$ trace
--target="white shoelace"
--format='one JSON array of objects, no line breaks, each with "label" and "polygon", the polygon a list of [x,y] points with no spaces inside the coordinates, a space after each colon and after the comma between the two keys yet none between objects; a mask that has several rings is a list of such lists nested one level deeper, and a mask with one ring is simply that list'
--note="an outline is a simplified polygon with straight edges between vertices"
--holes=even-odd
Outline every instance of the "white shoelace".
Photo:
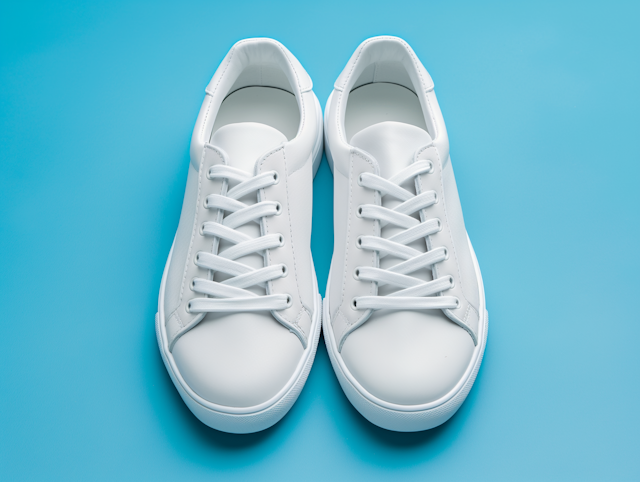
[{"label": "white shoelace", "polygon": [[[418,161],[387,180],[377,175],[370,173],[363,173],[358,180],[359,185],[369,189],[379,191],[382,197],[389,196],[402,202],[392,209],[378,205],[368,204],[358,207],[358,215],[364,218],[378,220],[381,228],[389,224],[405,229],[389,238],[369,235],[358,237],[357,244],[360,248],[377,252],[380,259],[390,254],[403,260],[390,268],[360,267],[356,269],[354,274],[359,280],[376,282],[378,286],[389,285],[399,289],[385,296],[363,296],[354,298],[351,302],[354,309],[361,310],[393,309],[397,310],[452,309],[458,306],[459,300],[452,296],[442,296],[441,293],[453,287],[454,282],[452,276],[443,276],[428,282],[409,275],[421,269],[433,266],[449,257],[446,248],[440,247],[430,249],[423,253],[407,245],[415,241],[440,231],[442,222],[438,219],[427,219],[422,210],[437,202],[437,194],[433,191],[428,191],[415,195],[400,185],[421,174],[432,172],[432,164],[428,161]],[[410,215],[420,212],[420,221]]]},{"label": "white shoelace", "polygon": [[[218,254],[203,252],[196,253],[195,264],[202,268],[232,276],[220,283],[209,279],[194,278],[191,285],[192,291],[206,295],[206,297],[192,299],[187,306],[190,313],[223,312],[272,311],[282,310],[291,305],[291,296],[283,294],[259,295],[247,289],[256,286],[266,287],[267,282],[285,276],[287,271],[286,265],[282,264],[256,269],[234,260],[247,255],[282,246],[285,238],[281,235],[275,234],[263,235],[253,238],[235,229],[251,222],[259,222],[261,218],[280,214],[282,208],[278,202],[264,201],[249,205],[239,201],[240,198],[277,183],[279,175],[274,171],[268,172],[253,176],[239,169],[224,165],[217,165],[210,168],[207,178],[239,182],[235,186],[227,191],[226,195],[212,194],[205,199],[205,209],[219,209],[218,222],[206,222],[201,226],[200,235],[214,237],[214,246],[217,250],[220,239],[227,241],[233,245]],[[222,212],[231,213],[223,218]]]}]

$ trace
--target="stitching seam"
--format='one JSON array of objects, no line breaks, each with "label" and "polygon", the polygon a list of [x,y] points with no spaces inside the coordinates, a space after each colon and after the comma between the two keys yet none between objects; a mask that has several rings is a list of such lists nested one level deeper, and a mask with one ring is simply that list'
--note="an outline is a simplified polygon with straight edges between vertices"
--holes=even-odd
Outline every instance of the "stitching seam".
[{"label": "stitching seam", "polygon": [[299,285],[296,259],[294,238],[293,236],[291,214],[290,207],[289,184],[287,169],[286,151],[283,147],[282,151],[284,162],[285,176],[286,188],[285,190],[287,198],[286,200],[287,204],[287,212],[289,228],[290,232],[291,244],[291,250],[293,257],[295,278],[296,282],[296,286],[298,297],[302,305],[302,298]]},{"label": "stitching seam", "polygon": [[[419,155],[423,153],[427,149],[433,147],[440,167],[439,172],[439,178],[442,195],[443,209],[447,225],[447,230],[453,251],[453,253],[455,260],[456,269],[458,273],[458,278],[460,282],[461,294],[468,305],[471,305],[464,292],[462,276],[461,276],[459,260],[457,256],[456,246],[454,242],[449,224],[446,205],[446,201],[444,193],[443,176],[443,169],[441,160],[437,148],[433,144],[424,147],[418,154]],[[419,176],[420,183],[422,184],[420,178]]]},{"label": "stitching seam", "polygon": [[[342,286],[340,303],[337,306],[336,311],[337,313],[344,302],[344,298],[346,287],[347,265],[346,261],[349,257],[350,245],[351,238],[350,235],[351,231],[351,227],[352,195],[352,185],[351,181],[353,170],[353,162],[351,159],[350,165],[350,169],[348,178],[349,188],[349,200],[348,209],[347,230],[347,234],[345,244],[345,265],[343,270],[342,281]],[[348,319],[347,322],[348,325]]]},{"label": "stitching seam", "polygon": [[180,295],[178,303],[178,308],[182,305],[185,283],[194,242],[195,236],[197,229],[200,208],[201,192],[203,169],[206,153],[206,149],[203,149],[201,161],[198,174],[198,193],[196,201],[196,211],[195,209],[191,238],[188,251],[181,284]]},{"label": "stitching seam", "polygon": [[[339,307],[344,304],[346,287],[348,276],[348,264],[346,261],[349,257],[348,255],[351,243],[350,235],[351,231],[351,219],[353,211],[353,188],[352,188],[354,177],[353,175],[354,167],[353,157],[356,156],[366,162],[375,170],[375,167],[371,160],[365,157],[356,151],[352,151],[351,156],[349,180],[349,203],[348,226],[346,248],[345,252],[345,265],[343,275],[343,286],[341,300]],[[349,327],[358,322],[369,315],[369,312],[365,312],[362,316],[352,322],[347,315],[343,315]],[[369,289],[369,293],[374,296],[375,287],[375,283],[371,282]],[[375,266],[375,252],[372,252],[372,265]],[[375,222],[373,225],[373,233],[375,236]]]},{"label": "stitching seam", "polygon": [[[291,238],[292,252],[293,254],[293,239],[291,229],[290,215],[288,193],[288,179],[286,175],[286,157],[285,160],[285,182],[287,182],[287,188],[285,191],[287,195],[287,214],[289,217],[290,234]],[[265,162],[274,154],[281,150],[283,151],[283,159],[284,157],[284,146],[280,146],[264,156],[259,165],[260,170]],[[287,317],[280,312],[277,315],[291,325],[298,328],[301,334],[306,338],[306,334],[297,324],[294,318],[293,322]],[[295,254],[294,257],[294,271],[296,278],[296,286],[298,290],[298,299],[301,300],[298,286],[295,259]],[[266,233],[270,232],[268,225],[268,218],[264,218]],[[271,261],[270,250],[267,250],[267,262],[270,267]],[[272,283],[270,280],[269,285],[269,292],[271,292]],[[262,190],[264,196],[264,187]]]},{"label": "stitching seam", "polygon": [[456,246],[452,235],[448,218],[446,199],[444,188],[443,179],[443,169],[442,162],[437,149],[435,149],[436,155],[440,168],[439,176],[440,178],[440,185],[442,194],[443,209],[447,225],[447,230],[451,244],[453,248],[456,264],[456,268],[458,273],[458,277],[460,281],[460,286],[462,295],[466,302],[470,304],[464,293],[463,281],[460,270],[460,262],[458,258],[457,253]]}]

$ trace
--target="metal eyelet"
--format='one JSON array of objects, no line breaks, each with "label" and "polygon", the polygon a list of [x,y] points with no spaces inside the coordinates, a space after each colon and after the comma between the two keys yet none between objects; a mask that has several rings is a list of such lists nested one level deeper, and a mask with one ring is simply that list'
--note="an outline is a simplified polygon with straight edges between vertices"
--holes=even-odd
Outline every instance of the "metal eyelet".
[{"label": "metal eyelet", "polygon": [[353,310],[357,310],[357,303],[356,298],[352,298],[350,305]]},{"label": "metal eyelet", "polygon": [[354,273],[353,271],[353,276],[356,280],[360,280],[359,273],[360,275],[360,270],[359,268],[355,268]]}]

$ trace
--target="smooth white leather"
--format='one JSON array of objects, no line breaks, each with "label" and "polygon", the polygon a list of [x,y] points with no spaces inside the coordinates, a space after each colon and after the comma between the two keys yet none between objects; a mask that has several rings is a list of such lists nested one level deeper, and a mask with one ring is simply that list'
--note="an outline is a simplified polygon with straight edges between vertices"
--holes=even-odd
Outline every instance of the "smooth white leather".
[{"label": "smooth white leather", "polygon": [[382,177],[389,178],[413,163],[414,153],[418,148],[431,142],[431,137],[425,130],[407,123],[391,121],[383,121],[372,125],[361,130],[354,135],[351,140],[351,145],[360,149],[370,155],[376,160]]},{"label": "smooth white leather", "polygon": [[[430,423],[442,423],[446,418],[427,415],[440,401],[450,403],[453,392],[469,385],[464,378],[476,372],[484,345],[486,317],[480,274],[474,265],[472,249],[467,236],[452,168],[445,125],[433,89],[433,81],[406,42],[394,37],[378,37],[362,42],[336,82],[325,111],[325,145],[334,176],[334,253],[325,301],[324,334],[332,338],[328,346],[334,367],[345,390],[356,407],[373,422],[390,429],[408,431],[430,428]],[[351,302],[356,296],[387,295],[390,288],[357,279],[354,269],[365,266],[388,268],[400,262],[392,256],[379,259],[375,253],[358,248],[357,239],[363,235],[391,236],[402,229],[357,216],[358,206],[366,204],[380,204],[391,209],[400,203],[359,185],[358,180],[362,173],[372,173],[387,179],[413,163],[429,159],[434,171],[419,176],[404,188],[415,194],[434,190],[439,202],[423,210],[429,219],[441,219],[442,231],[408,245],[422,252],[439,246],[447,249],[450,257],[436,265],[411,274],[427,282],[441,276],[453,276],[454,286],[444,294],[457,297],[461,303],[457,309],[411,311],[395,310],[353,310]],[[363,411],[361,402],[353,402],[353,392],[369,403],[376,399],[380,409]],[[389,414],[395,410],[416,414],[416,427],[412,428],[405,414],[399,419]],[[457,409],[447,408],[450,417]],[[462,403],[464,397],[452,397]]]},{"label": "smooth white leather", "polygon": [[172,353],[184,379],[195,392],[203,398],[219,405],[233,407],[249,407],[258,405],[275,396],[291,377],[303,353],[303,349],[298,339],[271,317],[269,313],[253,313],[209,315],[198,325],[198,329],[187,332],[176,344]]},{"label": "smooth white leather", "polygon": [[454,324],[440,311],[420,312],[410,311],[378,312],[347,338],[341,352],[346,366],[363,387],[376,397],[400,405],[418,405],[434,401],[446,395],[462,377],[470,362],[474,347],[469,335]]},{"label": "smooth white leather", "polygon": [[[321,157],[322,135],[321,112],[308,75],[290,52],[279,43],[270,39],[249,39],[237,43],[225,58],[210,83],[192,137],[188,179],[179,226],[163,279],[158,320],[158,338],[163,358],[176,386],[192,411],[205,423],[221,430],[243,433],[261,430],[278,421],[291,406],[303,385],[313,360],[320,328],[320,306],[310,247],[313,174]],[[225,194],[227,187],[221,180],[208,178],[209,168],[221,163],[254,175],[277,171],[278,182],[237,200],[248,205],[270,200],[280,203],[281,213],[237,227],[236,231],[254,238],[277,233],[282,236],[282,246],[243,256],[234,260],[255,269],[283,264],[287,275],[268,282],[265,287],[254,286],[247,289],[258,295],[288,294],[291,301],[286,309],[272,312],[190,313],[189,300],[203,296],[191,290],[191,279],[211,279],[211,271],[195,266],[197,253],[222,253],[229,246],[222,239],[217,246],[212,237],[202,235],[200,228],[205,222],[217,222],[217,209],[204,209],[204,199],[211,194]],[[215,272],[212,281],[221,282],[230,276]]]},{"label": "smooth white leather", "polygon": [[[175,342],[172,352],[183,377],[196,393],[214,403],[227,406],[246,407],[257,405],[273,397],[292,375],[296,365],[302,354],[303,348],[296,337],[273,318],[269,312],[227,314],[209,313],[196,328],[188,331]],[[233,159],[233,166],[248,171],[254,171],[256,160],[264,153],[286,142],[286,137],[280,132],[265,124],[249,122],[225,125],[214,132],[210,143],[226,153],[228,159]],[[238,259],[242,263],[258,269],[264,265],[264,258],[255,253]],[[240,226],[237,230],[253,237],[259,236],[260,228],[257,224]],[[222,281],[229,277],[217,272],[213,280]],[[264,289],[250,288],[258,294],[266,294]],[[228,245],[221,240],[219,251],[224,250]]]},{"label": "smooth white leather", "polygon": [[[468,334],[450,322],[441,310],[419,311],[381,311],[372,312],[367,321],[346,338],[341,353],[347,367],[369,392],[382,399],[402,405],[415,405],[436,400],[452,389],[464,373],[471,359],[474,345]],[[377,160],[381,176],[389,178],[412,163],[417,149],[431,142],[431,138],[426,131],[413,125],[391,121],[384,121],[366,128],[355,134],[351,140],[351,145],[361,149]],[[424,269],[411,274],[426,281],[434,279],[430,270]],[[388,257],[380,260],[380,267],[386,268],[398,263]],[[383,228],[387,237],[401,230],[396,227],[391,226]],[[416,241],[408,246],[424,250],[424,241]],[[400,201],[387,201],[384,205],[392,209]],[[412,120],[414,113],[407,109],[405,119]],[[379,294],[386,294],[387,286],[378,289]],[[407,90],[403,87],[391,85],[396,89]],[[383,112],[394,112],[389,108]],[[403,118],[396,114],[393,118]]]}]

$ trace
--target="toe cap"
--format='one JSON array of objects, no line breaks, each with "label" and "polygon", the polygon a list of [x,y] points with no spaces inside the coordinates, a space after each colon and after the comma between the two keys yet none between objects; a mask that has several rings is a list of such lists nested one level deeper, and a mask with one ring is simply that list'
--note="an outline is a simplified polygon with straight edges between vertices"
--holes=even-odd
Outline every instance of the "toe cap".
[{"label": "toe cap", "polygon": [[426,312],[401,311],[386,312],[373,312],[370,319],[348,336],[342,348],[341,355],[348,369],[365,390],[384,401],[401,405],[418,405],[432,402],[442,397],[452,390],[463,376],[472,359],[474,344],[469,334],[451,321],[440,311]]},{"label": "toe cap", "polygon": [[194,328],[183,335],[174,346],[172,354],[180,374],[192,390],[207,401],[224,406],[240,408],[255,406],[267,401],[277,394],[291,379],[304,350],[298,338],[274,319],[269,313],[239,313],[220,315],[210,314]]}]

